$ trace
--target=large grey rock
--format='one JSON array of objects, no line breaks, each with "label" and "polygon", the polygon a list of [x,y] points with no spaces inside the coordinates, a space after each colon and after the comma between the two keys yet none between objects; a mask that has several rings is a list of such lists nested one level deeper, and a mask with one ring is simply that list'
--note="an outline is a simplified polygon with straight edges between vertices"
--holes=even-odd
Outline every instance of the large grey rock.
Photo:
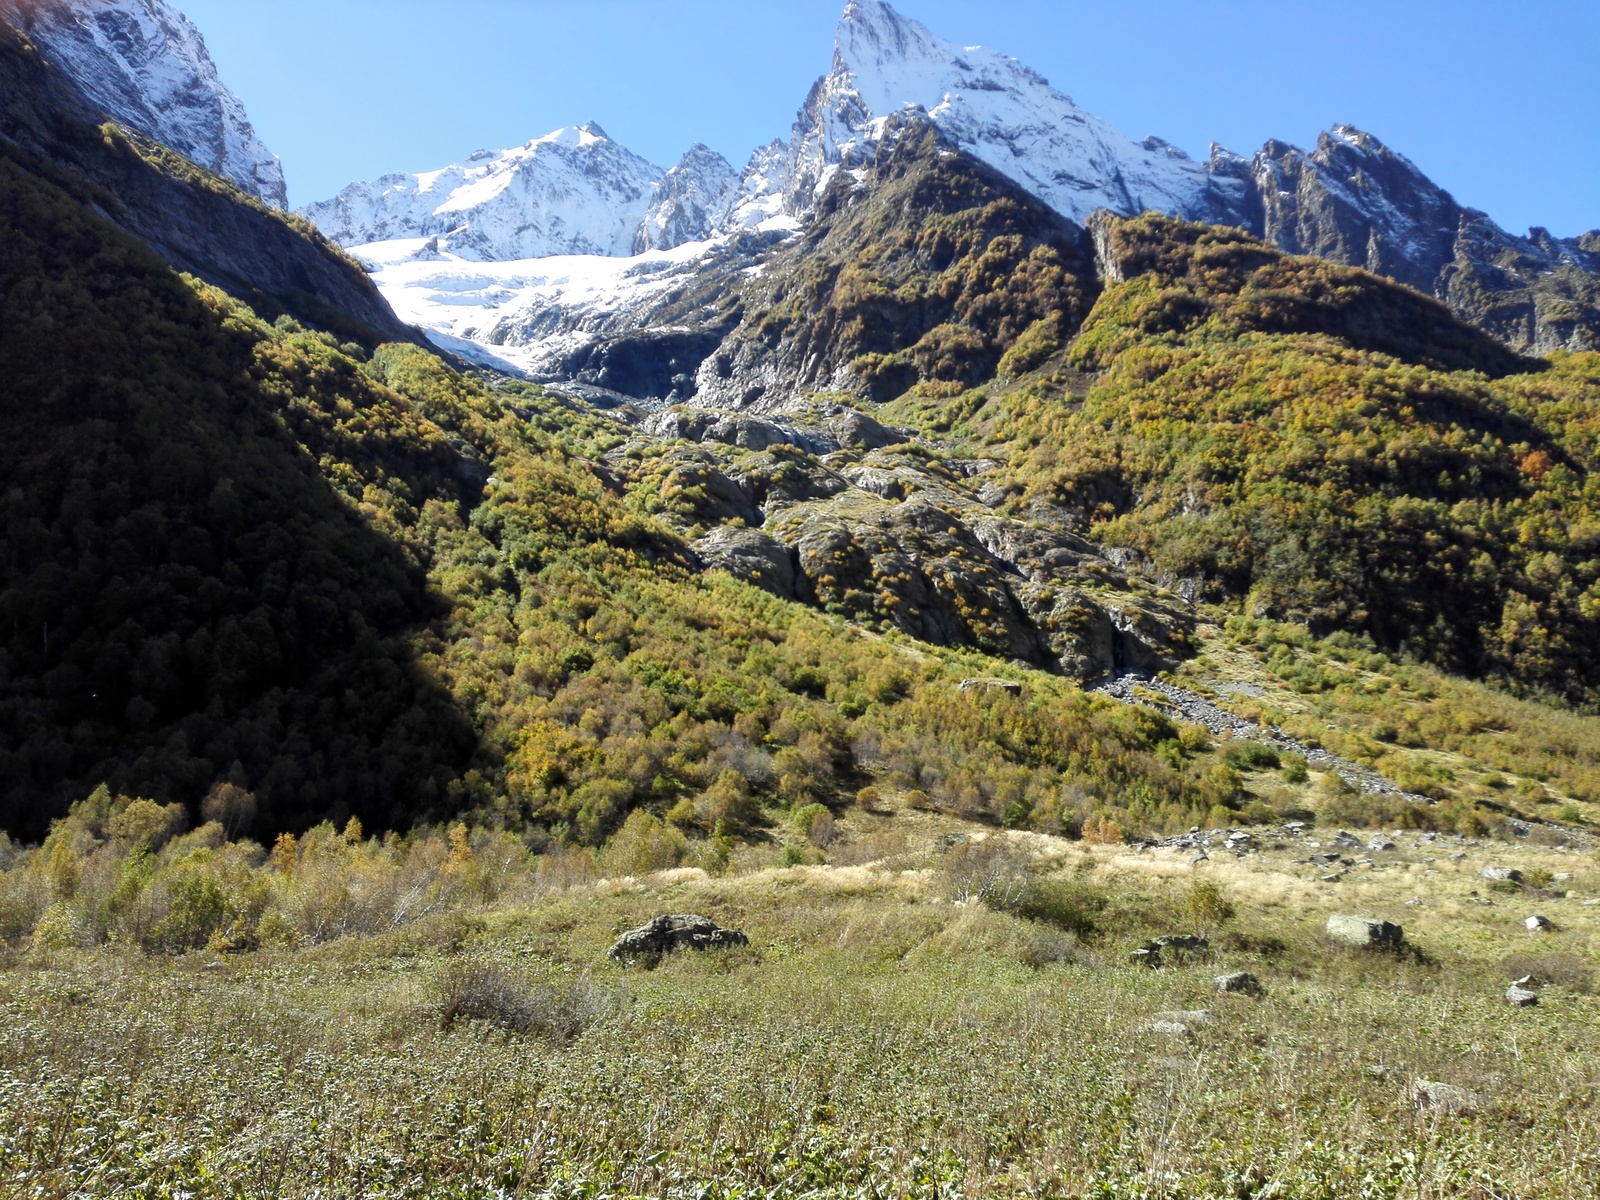
[{"label": "large grey rock", "polygon": [[1335,942],[1364,949],[1397,948],[1403,944],[1404,938],[1403,928],[1397,924],[1376,919],[1344,915],[1336,915],[1329,918],[1326,928],[1327,936]]},{"label": "large grey rock", "polygon": [[748,938],[740,932],[723,929],[706,917],[695,915],[666,915],[622,935],[610,949],[609,957],[622,962],[658,960],[666,954],[685,949],[699,950],[724,949],[748,945]]},{"label": "large grey rock", "polygon": [[693,545],[707,568],[724,570],[738,578],[784,599],[798,599],[795,567],[789,550],[776,539],[758,530],[721,527]]},{"label": "large grey rock", "polygon": [[855,410],[847,410],[827,423],[829,430],[842,447],[871,451],[901,444],[909,440],[905,433],[887,428],[872,418]]},{"label": "large grey rock", "polygon": [[1505,995],[1506,1001],[1514,1007],[1525,1008],[1537,1006],[1540,1002],[1539,994],[1527,987],[1514,984],[1507,991]]},{"label": "large grey rock", "polygon": [[1520,883],[1523,879],[1522,873],[1517,869],[1493,866],[1489,866],[1482,869],[1479,873],[1481,877],[1492,882],[1509,882]]},{"label": "large grey rock", "polygon": [[662,471],[660,495],[670,519],[682,527],[694,524],[720,525],[737,521],[751,527],[759,527],[764,519],[761,509],[746,486],[729,478],[714,455],[697,449],[672,450],[660,460]]},{"label": "large grey rock", "polygon": [[1256,976],[1248,972],[1235,972],[1216,977],[1216,983],[1218,992],[1258,997],[1264,994],[1264,988]]},{"label": "large grey rock", "polygon": [[1153,939],[1153,944],[1163,949],[1188,954],[1203,954],[1209,952],[1209,943],[1206,938],[1196,935],[1162,935]]}]

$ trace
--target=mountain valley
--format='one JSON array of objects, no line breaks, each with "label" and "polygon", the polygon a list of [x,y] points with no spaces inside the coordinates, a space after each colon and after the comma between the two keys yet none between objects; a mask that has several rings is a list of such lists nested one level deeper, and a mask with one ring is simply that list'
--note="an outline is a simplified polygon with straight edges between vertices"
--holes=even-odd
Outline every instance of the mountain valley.
[{"label": "mountain valley", "polygon": [[[0,1189],[32,1194],[619,1196],[1585,1196],[1594,1180],[1600,817],[1600,234],[1511,236],[1366,132],[1337,125],[1309,153],[1275,141],[1251,158],[1126,139],[1013,58],[947,42],[879,0],[853,0],[789,140],[758,149],[742,170],[701,144],[663,170],[586,123],[428,173],[385,175],[291,214],[281,174],[190,23],[164,0],[0,1],[0,1090]],[[693,910],[741,934],[724,948],[621,966],[605,947],[641,921]]]}]

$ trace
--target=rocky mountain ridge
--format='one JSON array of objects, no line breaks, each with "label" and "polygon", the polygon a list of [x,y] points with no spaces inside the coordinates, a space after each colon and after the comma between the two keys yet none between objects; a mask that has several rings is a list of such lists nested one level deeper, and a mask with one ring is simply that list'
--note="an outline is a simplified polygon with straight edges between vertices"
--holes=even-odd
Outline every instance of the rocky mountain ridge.
[{"label": "rocky mountain ridge", "polygon": [[1070,220],[1080,223],[1100,208],[1131,215],[1148,210],[1233,223],[1241,216],[1245,190],[1238,178],[1215,174],[1160,138],[1134,142],[1084,110],[1021,62],[981,47],[962,47],[942,39],[881,0],[850,0],[838,28],[833,66],[807,96],[791,138],[784,196],[792,211],[809,212],[836,172],[869,161],[890,117],[923,114],[954,144],[1010,178]]},{"label": "rocky mountain ridge", "polygon": [[93,104],[127,126],[180,153],[276,208],[288,208],[283,166],[257,135],[240,101],[222,82],[201,34],[185,16],[163,0],[0,0],[0,16],[22,29],[41,48],[52,63],[72,77]]},{"label": "rocky mountain ridge", "polygon": [[1313,255],[1389,277],[1445,302],[1455,313],[1515,349],[1537,353],[1600,348],[1600,231],[1561,240],[1540,228],[1521,238],[1500,228],[1483,212],[1464,207],[1418,168],[1370,134],[1342,124],[1323,134],[1312,153],[1272,141],[1250,163],[1252,190],[1250,220],[1243,227],[1290,253]]},{"label": "rocky mountain ridge", "polygon": [[[803,104],[789,140],[757,150],[740,176],[716,153],[697,146],[673,172],[654,172],[648,203],[640,183],[615,190],[627,203],[605,216],[619,232],[601,253],[620,255],[702,245],[755,229],[781,234],[809,224],[837,178],[865,179],[885,138],[911,120],[931,123],[953,149],[971,155],[1080,226],[1098,209],[1131,216],[1147,210],[1244,229],[1286,250],[1371,269],[1432,295],[1515,350],[1539,352],[1600,346],[1600,232],[1561,241],[1540,230],[1518,238],[1456,200],[1370,134],[1336,125],[1311,153],[1274,141],[1249,159],[1215,146],[1206,162],[1196,162],[1157,137],[1134,142],[1082,109],[1015,58],[947,42],[881,0],[851,0],[838,27],[833,65]],[[478,292],[487,311],[464,319],[457,303],[445,309],[454,339],[469,324],[488,361],[550,380],[576,378],[567,368],[573,329],[601,326],[612,332],[644,320],[638,291],[623,279],[605,296],[586,290],[577,313],[546,289],[507,289],[487,280]],[[453,222],[465,229],[504,201],[464,195],[448,204],[448,218],[364,219],[335,202],[306,210],[331,235],[377,262],[393,262],[395,251],[364,245],[385,238],[428,238]],[[395,305],[431,326],[424,297],[441,294],[406,273],[384,272],[383,287]],[[457,248],[448,236],[436,249],[468,261],[485,256],[469,234]],[[593,253],[597,240],[557,239],[548,254]],[[524,246],[491,246],[490,259],[523,257]],[[720,273],[726,254],[707,254],[708,270]],[[590,277],[610,270],[598,264],[581,272]],[[544,342],[550,330],[562,330],[558,342]],[[371,197],[370,183],[350,190]]]}]

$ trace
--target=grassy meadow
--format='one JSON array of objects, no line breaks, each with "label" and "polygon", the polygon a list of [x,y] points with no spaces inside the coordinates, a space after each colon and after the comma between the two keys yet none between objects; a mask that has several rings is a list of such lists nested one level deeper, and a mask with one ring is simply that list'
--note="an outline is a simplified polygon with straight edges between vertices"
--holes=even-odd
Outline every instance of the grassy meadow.
[{"label": "grassy meadow", "polygon": [[[50,933],[12,942],[0,974],[0,1194],[42,1197],[928,1196],[1549,1198],[1591,1196],[1599,1176],[1600,1005],[1589,966],[1600,943],[1600,865],[1589,851],[1407,832],[1331,885],[1305,859],[1334,832],[1256,830],[1260,851],[1240,859],[1218,847],[1197,867],[1191,850],[1143,849],[994,831],[888,803],[843,814],[820,848],[787,829],[736,851],[718,876],[697,867],[602,879],[604,858],[516,856],[492,836],[334,843],[254,865],[289,921],[319,909],[345,921],[236,948],[223,937],[189,954],[143,953],[123,939],[95,948]],[[610,963],[605,952],[618,933],[662,913],[690,911],[748,933],[749,950],[671,956],[655,971]],[[1397,956],[1334,949],[1321,929],[1335,911],[1402,921],[1412,950]],[[1155,971],[1130,965],[1128,952],[1157,933],[1206,932],[1212,954]],[[1502,993],[1524,973],[1550,980],[1538,1008],[1511,1009]],[[1265,997],[1219,996],[1213,978],[1232,969],[1256,973]],[[1465,1089],[1453,1110],[1419,1109],[1415,1093],[1425,1080]],[[1152,1031],[1161,1014],[1193,1013],[1186,1033]],[[1489,884],[1484,865],[1514,866],[1525,882]],[[1553,931],[1529,935],[1522,922],[1538,912]]]}]

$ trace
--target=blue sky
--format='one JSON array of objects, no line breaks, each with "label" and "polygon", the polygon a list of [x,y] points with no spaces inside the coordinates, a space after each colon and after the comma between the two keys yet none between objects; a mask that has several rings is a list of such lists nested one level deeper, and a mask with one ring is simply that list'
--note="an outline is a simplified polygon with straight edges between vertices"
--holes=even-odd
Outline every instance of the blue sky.
[{"label": "blue sky", "polygon": [[[896,6],[946,38],[1008,52],[1041,72],[1080,104],[1136,138],[1155,133],[1201,157],[1212,139],[1248,155],[1272,137],[1309,147],[1320,130],[1344,120],[1376,134],[1469,204],[1517,232],[1539,223],[1564,236],[1600,226],[1600,2],[1592,0],[1177,0],[906,0]],[[429,169],[591,119],[636,152],[667,167],[694,141],[706,142],[740,165],[753,147],[786,133],[810,84],[828,68],[840,0],[176,0],[205,34],[221,70],[285,165],[294,204],[327,197],[349,182],[390,171]]]}]

